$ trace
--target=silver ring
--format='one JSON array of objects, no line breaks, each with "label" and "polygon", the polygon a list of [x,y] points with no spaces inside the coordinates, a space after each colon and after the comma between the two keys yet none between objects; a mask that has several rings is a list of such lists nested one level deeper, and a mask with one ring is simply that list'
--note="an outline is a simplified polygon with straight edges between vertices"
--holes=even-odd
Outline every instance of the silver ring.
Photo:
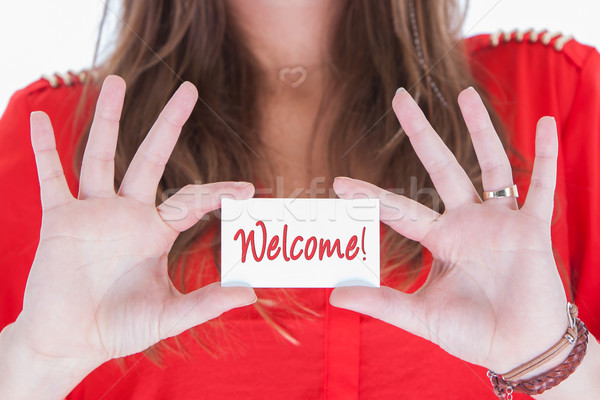
[{"label": "silver ring", "polygon": [[518,196],[517,185],[513,185],[496,191],[484,191],[483,193],[484,201],[489,199],[496,198],[500,198],[513,197],[517,198]]}]

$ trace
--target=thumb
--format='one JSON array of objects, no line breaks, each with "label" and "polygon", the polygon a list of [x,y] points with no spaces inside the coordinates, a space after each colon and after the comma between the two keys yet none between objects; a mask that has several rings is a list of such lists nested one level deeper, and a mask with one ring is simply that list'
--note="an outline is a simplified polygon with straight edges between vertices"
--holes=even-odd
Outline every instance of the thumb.
[{"label": "thumb", "polygon": [[378,288],[357,286],[351,287],[336,287],[332,292],[330,298],[330,304],[337,307],[346,309],[370,316],[396,326],[411,333],[429,340],[429,330],[424,311],[424,303],[421,298],[421,293],[415,294],[409,294],[384,286]]},{"label": "thumb", "polygon": [[178,335],[186,330],[217,317],[223,313],[232,309],[252,304],[257,301],[256,295],[253,289],[249,287],[221,287],[220,283],[217,282],[206,286],[188,294],[182,294],[178,292],[166,301],[163,314],[160,323],[160,335],[161,339]]},{"label": "thumb", "polygon": [[195,224],[207,213],[219,208],[223,197],[239,199],[247,199],[252,197],[254,193],[254,187],[251,183],[245,182],[216,182],[214,183],[199,185],[190,184],[186,186],[162,203],[158,208],[159,213],[161,217],[170,227],[179,232],[183,232],[191,227]]}]

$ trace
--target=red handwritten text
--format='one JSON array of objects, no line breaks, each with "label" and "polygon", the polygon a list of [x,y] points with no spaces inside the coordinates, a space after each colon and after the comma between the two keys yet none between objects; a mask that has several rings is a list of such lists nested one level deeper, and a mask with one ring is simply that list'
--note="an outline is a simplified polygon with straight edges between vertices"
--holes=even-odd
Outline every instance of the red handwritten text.
[{"label": "red handwritten text", "polygon": [[366,254],[364,245],[365,241],[365,227],[363,227],[360,237],[361,245],[358,247],[358,235],[352,235],[343,246],[340,239],[333,239],[319,238],[312,236],[305,238],[299,235],[292,238],[288,238],[288,224],[284,225],[281,235],[276,234],[269,238],[266,226],[262,221],[258,221],[255,225],[259,228],[258,233],[262,239],[260,249],[257,248],[255,237],[255,230],[251,230],[248,234],[244,229],[239,229],[234,236],[234,241],[241,240],[241,248],[242,254],[241,259],[242,263],[246,262],[249,249],[254,260],[258,262],[262,261],[265,256],[269,260],[274,260],[279,257],[285,262],[297,260],[302,257],[307,260],[311,260],[316,256],[319,260],[336,257],[342,259],[353,260],[361,251],[364,256],[362,260],[366,260]]}]

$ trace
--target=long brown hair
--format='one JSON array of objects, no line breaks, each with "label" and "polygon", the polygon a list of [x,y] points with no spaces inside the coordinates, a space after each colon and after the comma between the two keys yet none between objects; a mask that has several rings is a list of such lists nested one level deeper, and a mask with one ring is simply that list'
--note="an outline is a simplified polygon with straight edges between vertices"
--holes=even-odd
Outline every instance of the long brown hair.
[{"label": "long brown hair", "polygon": [[[480,190],[480,171],[456,101],[459,92],[470,85],[478,86],[469,71],[463,44],[460,39],[462,16],[457,0],[424,1],[400,0],[346,0],[334,26],[332,45],[329,51],[338,111],[329,126],[329,165],[331,176],[344,175],[363,179],[387,188],[403,188],[407,196],[409,188],[434,188],[431,181],[390,109],[392,96],[398,87],[405,87],[415,96],[432,124]],[[226,11],[226,2],[218,0],[123,0],[120,28],[114,52],[101,67],[101,71],[122,76],[128,84],[116,157],[116,181],[118,185],[139,144],[168,99],[183,80],[189,80],[197,86],[201,100],[184,128],[161,182],[157,201],[161,201],[165,191],[191,183],[230,180],[257,181],[256,152],[261,146],[256,130],[258,111],[255,61],[237,38]],[[420,245],[397,234],[387,234],[383,243],[382,278],[399,287],[406,286],[421,268],[422,249]],[[215,220],[206,220],[179,236],[170,254],[171,275],[196,248],[194,244],[215,225]],[[412,197],[429,206],[434,206],[430,190],[417,193],[413,190]],[[327,104],[331,91],[325,93],[322,103]],[[490,108],[497,127],[501,128],[498,118]],[[208,244],[218,250],[217,242]],[[179,286],[193,278],[188,276]]]}]

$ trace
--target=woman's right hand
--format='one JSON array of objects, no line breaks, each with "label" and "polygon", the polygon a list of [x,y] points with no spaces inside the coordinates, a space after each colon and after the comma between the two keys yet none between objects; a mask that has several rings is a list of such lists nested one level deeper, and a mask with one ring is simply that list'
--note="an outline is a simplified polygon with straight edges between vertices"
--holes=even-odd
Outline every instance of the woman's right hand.
[{"label": "woman's right hand", "polygon": [[125,89],[124,80],[110,75],[103,83],[82,164],[78,199],[72,196],[67,185],[56,149],[51,123],[47,115],[41,112],[31,114],[31,136],[40,182],[43,214],[39,244],[25,290],[23,309],[16,322],[10,325],[10,347],[19,348],[47,360],[70,360],[70,365],[82,365],[90,371],[107,360],[140,352],[161,340],[178,334],[234,308],[253,303],[257,299],[252,288],[223,288],[217,283],[184,295],[173,286],[167,271],[167,256],[179,233],[191,227],[206,213],[218,208],[223,194],[240,199],[253,197],[254,189],[251,183],[229,182],[187,186],[156,208],[155,201],[157,186],[182,127],[190,115],[198,97],[197,91],[191,83],[183,83],[167,104],[138,150],[125,175],[118,193],[114,189],[114,156]]}]

